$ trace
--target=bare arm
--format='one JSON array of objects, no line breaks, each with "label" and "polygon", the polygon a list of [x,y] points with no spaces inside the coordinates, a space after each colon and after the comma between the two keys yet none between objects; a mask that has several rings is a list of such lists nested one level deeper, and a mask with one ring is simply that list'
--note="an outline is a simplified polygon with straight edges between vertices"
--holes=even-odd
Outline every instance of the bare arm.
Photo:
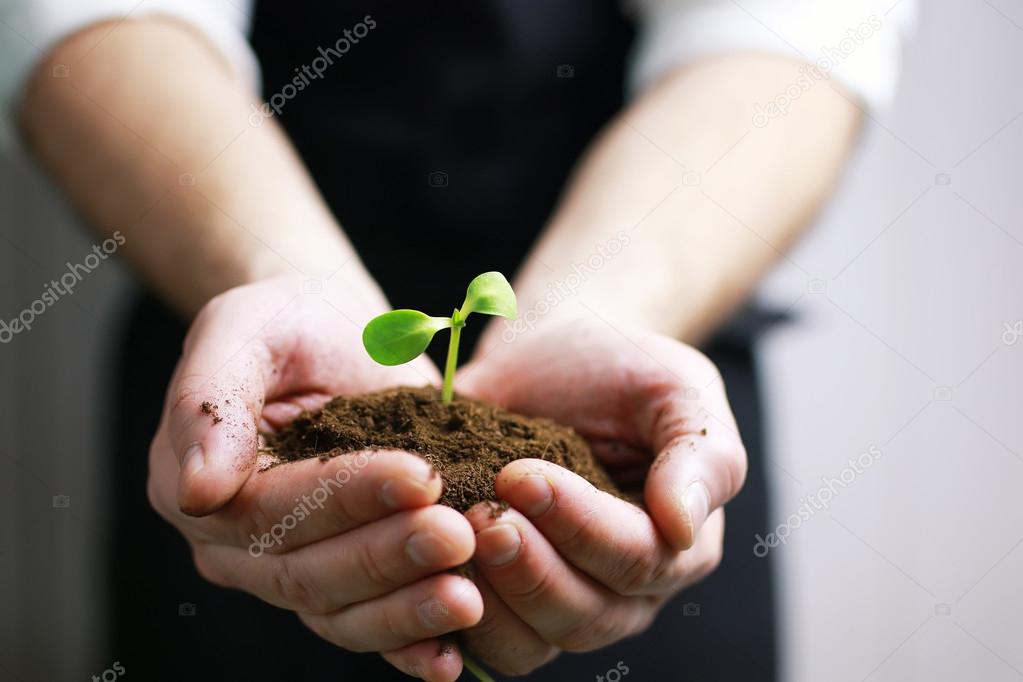
[{"label": "bare arm", "polygon": [[[788,113],[757,128],[752,120],[755,105],[768,103],[797,79],[801,63],[784,58],[750,54],[708,59],[674,72],[636,100],[598,138],[580,164],[556,213],[516,280],[521,312],[536,311],[529,323],[538,325],[594,311],[607,318],[637,325],[693,343],[705,337],[746,298],[757,281],[805,227],[830,192],[849,153],[859,121],[859,111],[825,82],[818,83],[793,103]],[[497,343],[497,328],[490,330],[484,345]]]},{"label": "bare arm", "polygon": [[[336,458],[337,470],[351,477],[356,456],[369,463],[341,490],[328,496],[333,508],[309,516],[287,542],[269,540],[303,495],[310,495],[328,473],[320,461],[256,474],[257,429],[278,428],[338,393],[355,394],[437,379],[435,367],[423,359],[397,369],[375,365],[362,348],[359,323],[386,309],[385,298],[362,267],[281,131],[268,119],[255,129],[248,124],[250,98],[205,40],[180,23],[157,19],[126,22],[107,35],[110,25],[89,27],[56,47],[33,76],[22,111],[23,128],[34,152],[85,219],[105,235],[124,234],[123,253],[164,298],[194,317],[149,455],[149,499],[154,508],[189,540],[198,572],[215,584],[241,589],[296,613],[318,635],[348,649],[388,652],[389,659],[407,671],[411,652],[429,652],[417,665],[433,679],[455,680],[462,668],[457,651],[438,654],[441,636],[477,623],[483,609],[478,591],[469,580],[443,572],[470,559],[475,545],[471,525],[457,511],[435,505],[441,494],[440,479],[420,457],[405,452],[354,453]],[[363,555],[384,556],[367,538],[394,553],[387,579],[367,571]],[[302,277],[329,278],[320,296],[300,296]],[[415,608],[429,598],[440,618],[424,619]],[[201,400],[218,404],[217,420],[201,418]],[[53,65],[71,64],[70,78],[50,79]]]},{"label": "bare arm", "polygon": [[[340,275],[383,306],[381,294],[352,254],[352,250],[280,128],[269,118],[256,128],[248,124],[252,95],[235,79],[217,51],[192,29],[174,20],[157,18],[91,26],[57,45],[30,79],[21,110],[21,124],[31,149],[85,219],[105,236],[119,229],[126,239],[122,252],[161,295],[186,314],[193,314],[211,297],[230,288],[288,271],[315,278],[327,277],[348,261]],[[55,65],[71,65],[69,78],[51,78]]]},{"label": "bare arm", "polygon": [[643,631],[666,599],[710,573],[721,559],[725,505],[739,492],[747,472],[745,451],[715,367],[705,358],[677,340],[700,341],[731,312],[813,216],[837,178],[859,121],[855,107],[826,84],[819,83],[790,106],[788,115],[754,126],[754,104],[769,102],[798,77],[799,63],[765,56],[745,55],[706,60],[675,72],[637,100],[608,127],[584,157],[546,231],[518,276],[520,335],[496,325],[488,329],[476,361],[462,370],[460,390],[527,413],[543,415],[575,427],[622,486],[643,486],[643,510],[601,492],[571,472],[535,459],[512,463],[501,472],[494,489],[513,508],[496,520],[482,508],[468,513],[477,533],[476,563],[487,582],[483,593],[489,623],[464,635],[470,650],[503,672],[525,673],[562,651],[588,651]]}]

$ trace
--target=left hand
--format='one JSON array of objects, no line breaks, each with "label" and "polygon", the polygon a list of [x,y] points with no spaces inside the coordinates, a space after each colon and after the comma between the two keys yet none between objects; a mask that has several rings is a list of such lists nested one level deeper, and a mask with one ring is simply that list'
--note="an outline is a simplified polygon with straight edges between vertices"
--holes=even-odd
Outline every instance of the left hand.
[{"label": "left hand", "polygon": [[506,674],[524,674],[554,658],[560,650],[589,652],[645,630],[668,598],[711,573],[721,560],[724,523],[723,505],[740,491],[746,472],[746,455],[716,367],[695,349],[656,333],[616,326],[595,317],[528,330],[511,343],[500,344],[461,371],[459,391],[525,414],[549,417],[580,432],[621,488],[643,488],[645,509],[599,490],[572,472],[542,460],[520,460],[506,465],[495,483],[496,494],[513,507],[496,519],[484,504],[467,513],[476,533],[475,565],[479,568],[485,618],[463,634],[466,646],[488,664]]}]

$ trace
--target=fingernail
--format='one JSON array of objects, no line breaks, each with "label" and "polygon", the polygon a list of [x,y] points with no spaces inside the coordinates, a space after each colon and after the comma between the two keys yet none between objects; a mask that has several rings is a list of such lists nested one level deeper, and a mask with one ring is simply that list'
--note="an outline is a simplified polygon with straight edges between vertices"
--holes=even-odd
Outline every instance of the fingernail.
[{"label": "fingernail", "polygon": [[412,562],[421,567],[428,568],[444,565],[451,554],[451,549],[445,541],[435,533],[428,531],[417,531],[407,541],[405,547],[406,554]]},{"label": "fingernail", "polygon": [[701,481],[697,481],[690,484],[686,489],[683,496],[683,501],[692,529],[692,538],[695,542],[695,537],[701,527],[709,514],[709,496],[705,485]]},{"label": "fingernail", "polygon": [[545,477],[535,474],[529,474],[519,479],[508,491],[509,502],[516,508],[528,516],[534,518],[542,515],[549,510],[554,502],[554,490],[550,483]]},{"label": "fingernail", "polygon": [[424,483],[406,478],[389,479],[382,485],[379,491],[380,500],[386,506],[395,510],[406,509],[428,503],[432,498],[429,487]]},{"label": "fingernail", "polygon": [[444,603],[433,597],[431,597],[421,602],[417,605],[417,614],[423,624],[430,629],[441,629],[449,626],[449,609]]},{"label": "fingernail", "polygon": [[200,443],[193,443],[186,451],[182,459],[181,474],[181,479],[184,480],[190,478],[204,468],[205,462],[205,457],[203,448]]},{"label": "fingernail", "polygon": [[510,524],[504,523],[487,528],[476,535],[477,544],[475,557],[483,563],[492,567],[500,567],[511,563],[518,555],[522,543],[520,534],[517,528]]}]

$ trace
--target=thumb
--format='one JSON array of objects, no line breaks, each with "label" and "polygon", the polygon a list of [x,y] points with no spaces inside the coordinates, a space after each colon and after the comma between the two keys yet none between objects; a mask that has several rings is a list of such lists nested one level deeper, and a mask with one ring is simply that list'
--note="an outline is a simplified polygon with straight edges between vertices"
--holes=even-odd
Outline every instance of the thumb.
[{"label": "thumb", "polygon": [[706,391],[712,395],[703,399],[698,411],[684,398],[673,399],[662,413],[662,429],[655,436],[657,455],[645,484],[644,497],[651,514],[662,533],[672,546],[681,551],[692,547],[700,529],[712,513],[734,497],[743,485],[747,469],[746,453],[723,391]]},{"label": "thumb", "polygon": [[169,440],[179,465],[178,504],[182,512],[194,516],[201,516],[215,512],[231,500],[248,478],[254,468],[258,445],[258,425],[267,389],[267,377],[273,376],[272,356],[258,338],[246,337],[236,329],[248,327],[228,315],[213,315],[214,319],[199,317],[189,334],[184,351],[167,394],[167,419]]}]

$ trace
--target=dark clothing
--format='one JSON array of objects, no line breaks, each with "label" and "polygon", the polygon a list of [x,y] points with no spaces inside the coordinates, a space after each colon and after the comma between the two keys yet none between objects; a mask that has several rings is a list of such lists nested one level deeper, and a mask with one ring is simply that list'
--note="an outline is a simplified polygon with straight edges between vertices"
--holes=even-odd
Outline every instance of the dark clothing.
[{"label": "dark clothing", "polygon": [[[463,295],[466,282],[484,269],[513,274],[540,231],[574,162],[595,133],[621,106],[625,58],[633,30],[611,0],[476,0],[469,2],[258,3],[252,41],[264,69],[264,98],[281,104],[279,116],[335,214],[394,305],[441,314]],[[185,327],[154,300],[146,299],[132,313],[121,355],[115,477],[117,503],[111,573],[116,604],[112,653],[143,680],[408,680],[375,655],[355,655],[332,646],[307,631],[293,614],[270,607],[248,595],[209,586],[196,575],[186,541],[151,510],[146,499],[146,456]],[[631,679],[774,680],[775,652],[771,564],[752,555],[753,534],[764,533],[767,516],[760,411],[750,344],[753,329],[739,325],[705,349],[722,371],[749,452],[750,472],[745,489],[728,507],[725,560],[715,574],[668,605],[647,634],[594,653],[564,656],[529,677],[534,680],[591,679],[625,662]],[[323,77],[304,78],[300,92],[294,79],[319,56]]]}]

